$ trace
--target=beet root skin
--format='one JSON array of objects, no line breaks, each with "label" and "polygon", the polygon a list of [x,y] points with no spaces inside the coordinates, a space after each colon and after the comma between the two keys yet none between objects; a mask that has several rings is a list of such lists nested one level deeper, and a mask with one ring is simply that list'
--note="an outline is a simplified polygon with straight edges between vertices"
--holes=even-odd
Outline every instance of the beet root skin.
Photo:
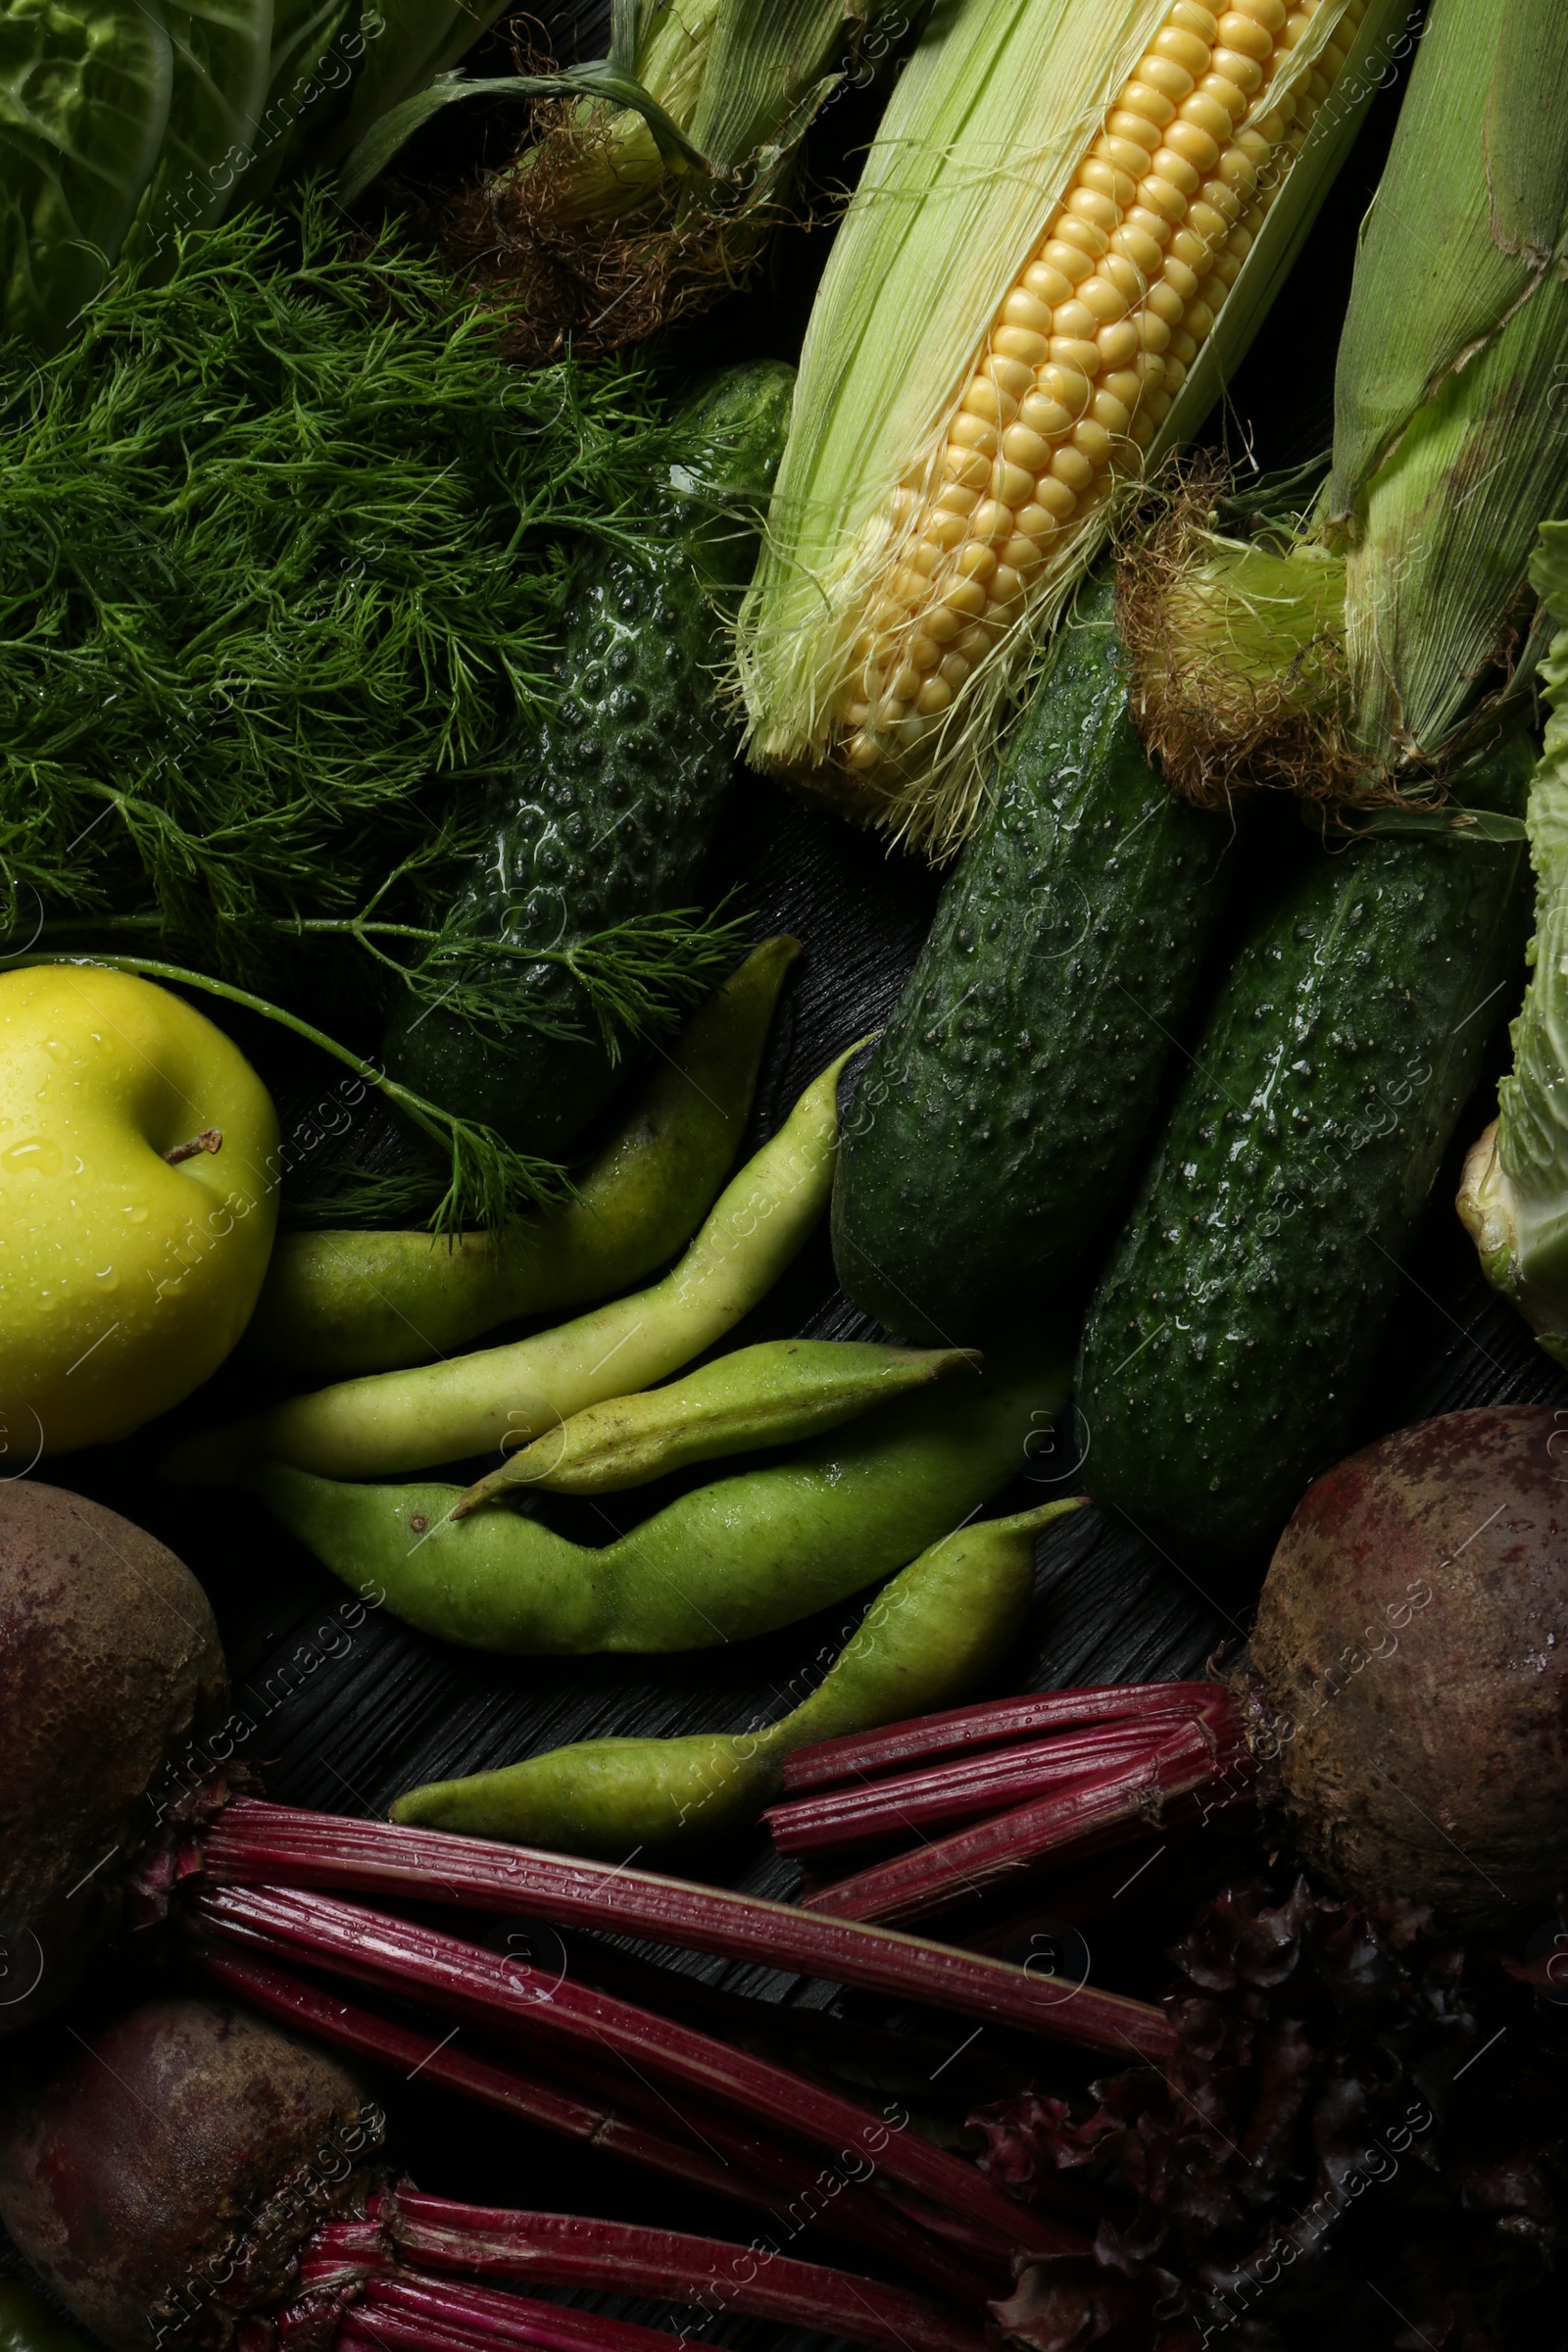
[{"label": "beet root skin", "polygon": [[1304,1861],[1365,1902],[1397,1892],[1467,1930],[1491,1930],[1547,1912],[1568,1869],[1568,1418],[1544,1406],[1457,1411],[1397,1432],[1340,1464],[1313,1485],[1281,1540],[1265,1583],[1247,1661],[1235,1683]]},{"label": "beet root skin", "polygon": [[224,2346],[245,2313],[287,2294],[296,2250],[325,2215],[354,2198],[363,2180],[355,2169],[378,2142],[382,2121],[348,2072],[326,2056],[233,2006],[189,1998],[152,2002],[103,2027],[80,2044],[45,2028],[34,2062],[0,2103],[0,2220],[70,2309],[117,2352],[147,2352],[147,2346]]},{"label": "beet root skin", "polygon": [[0,2036],[21,2029],[71,1994],[117,1917],[124,1866],[154,1824],[145,1793],[185,1743],[220,1719],[226,1685],[217,1628],[201,1587],[174,1554],[127,1520],[84,1497],[27,1479],[0,1483]]}]

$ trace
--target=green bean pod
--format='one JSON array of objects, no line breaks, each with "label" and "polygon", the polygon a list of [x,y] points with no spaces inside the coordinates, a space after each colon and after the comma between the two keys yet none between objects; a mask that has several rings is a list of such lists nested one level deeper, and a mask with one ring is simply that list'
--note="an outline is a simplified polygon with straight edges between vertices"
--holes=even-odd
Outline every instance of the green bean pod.
[{"label": "green bean pod", "polygon": [[689,1241],[733,1161],[751,1108],[771,1015],[800,942],[783,934],[758,947],[695,1014],[669,1052],[659,1052],[610,1138],[581,1174],[573,1198],[513,1229],[445,1239],[418,1232],[339,1230],[285,1235],[279,1240],[243,1346],[246,1352],[296,1376],[343,1378],[422,1364],[460,1349],[504,1321],[564,1311],[641,1284]]},{"label": "green bean pod", "polygon": [[0,2278],[0,2352],[91,2352],[86,2339],[58,2316],[38,2293],[17,2280]]},{"label": "green bean pod", "polygon": [[875,1344],[800,1340],[763,1343],[728,1353],[678,1382],[592,1407],[525,1446],[464,1494],[451,1515],[459,1519],[514,1488],[593,1494],[628,1489],[699,1462],[760,1447],[796,1443],[833,1428],[909,1389],[981,1362],[968,1350],[908,1350]]},{"label": "green bean pod", "polygon": [[331,1572],[421,1631],[466,1646],[518,1654],[653,1653],[728,1643],[770,1631],[841,1599],[898,1569],[978,1508],[1023,1465],[1028,1435],[1054,1416],[1068,1392],[1066,1344],[906,1396],[782,1462],[694,1490],[603,1549],[577,1545],[529,1518],[499,1507],[453,1519],[461,1490],[449,1485],[366,1485],[332,1482],[281,1463],[258,1464],[246,1482]]},{"label": "green bean pod", "polygon": [[940,1539],[884,1587],[813,1693],[779,1722],[747,1733],[600,1740],[564,1746],[510,1767],[415,1788],[392,1805],[394,1821],[608,1858],[693,1844],[748,1825],[781,1791],[783,1760],[797,1747],[955,1705],[982,1688],[1005,1656],[1031,1604],[1036,1532],[1081,1503],[1069,1498],[998,1520],[973,1524]]},{"label": "green bean pod", "polygon": [[377,1477],[416,1469],[526,1443],[587,1407],[662,1380],[710,1347],[764,1296],[826,1210],[837,1151],[837,1079],[847,1052],[806,1089],[783,1127],[731,1181],[676,1266],[659,1283],[524,1341],[432,1365],[336,1384],[237,1424],[186,1438],[170,1450],[164,1474],[179,1483],[228,1484],[255,1460],[273,1460],[332,1478]]}]

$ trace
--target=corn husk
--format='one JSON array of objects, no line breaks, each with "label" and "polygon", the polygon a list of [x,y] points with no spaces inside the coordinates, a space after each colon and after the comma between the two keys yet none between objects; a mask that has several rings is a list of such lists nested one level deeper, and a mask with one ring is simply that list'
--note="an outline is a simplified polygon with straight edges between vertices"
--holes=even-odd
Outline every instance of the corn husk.
[{"label": "corn husk", "polygon": [[[742,617],[740,652],[754,760],[831,793],[833,733],[862,611],[898,547],[890,510],[900,483],[929,478],[992,321],[1110,102],[1164,18],[1167,0],[952,0],[938,8],[897,86],[830,258],[806,339],[792,431],[772,505],[768,544]],[[1152,466],[1201,422],[1277,292],[1369,102],[1401,0],[1373,0],[1333,98],[1318,118],[1149,458]],[[1025,602],[1018,622],[959,694],[924,766],[878,816],[940,853],[954,847],[974,817],[997,727],[1039,644],[1105,537],[1115,509],[1094,511]],[[1329,0],[1248,121],[1264,115],[1314,64],[1344,16],[1341,0]]]},{"label": "corn husk", "polygon": [[783,217],[806,132],[852,64],[875,63],[904,20],[898,0],[619,0],[611,58],[561,74],[510,85],[544,100],[530,141],[513,162],[449,208],[444,238],[453,261],[506,296],[517,318],[514,347],[522,357],[549,357],[568,339],[579,357],[617,348],[724,292],[754,265],[769,229]]},{"label": "corn husk", "polygon": [[1348,539],[1346,629],[1353,735],[1365,750],[1429,764],[1473,693],[1478,674],[1505,654],[1540,521],[1562,512],[1568,493],[1568,288],[1562,272],[1568,224],[1568,11],[1559,0],[1435,0],[1382,184],[1364,225],[1337,372],[1335,447],[1326,516]]},{"label": "corn husk", "polygon": [[1434,0],[1385,172],[1363,225],[1337,373],[1334,464],[1304,530],[1262,557],[1179,505],[1124,571],[1135,704],[1146,739],[1179,791],[1213,806],[1247,785],[1286,784],[1308,797],[1366,802],[1439,798],[1463,776],[1492,704],[1513,701],[1539,647],[1530,635],[1529,561],[1540,522],[1568,511],[1568,292],[1563,270],[1568,216],[1568,11],[1555,0]]},{"label": "corn husk", "polygon": [[1510,1029],[1514,1066],[1498,1088],[1499,1114],[1467,1157],[1457,1205],[1489,1279],[1521,1309],[1549,1354],[1568,1365],[1568,523],[1545,526],[1530,575],[1557,631],[1540,669],[1549,715],[1541,761],[1532,780],[1526,824],[1537,884],[1534,975],[1522,1010]]}]

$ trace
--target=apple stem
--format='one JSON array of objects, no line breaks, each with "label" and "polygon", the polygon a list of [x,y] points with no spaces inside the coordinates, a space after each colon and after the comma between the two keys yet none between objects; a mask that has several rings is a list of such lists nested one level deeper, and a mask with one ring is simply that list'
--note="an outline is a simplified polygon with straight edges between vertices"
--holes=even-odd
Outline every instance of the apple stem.
[{"label": "apple stem", "polygon": [[222,1132],[217,1128],[206,1128],[194,1137],[172,1148],[161,1155],[168,1164],[176,1165],[203,1153],[216,1154],[220,1151],[223,1141]]}]

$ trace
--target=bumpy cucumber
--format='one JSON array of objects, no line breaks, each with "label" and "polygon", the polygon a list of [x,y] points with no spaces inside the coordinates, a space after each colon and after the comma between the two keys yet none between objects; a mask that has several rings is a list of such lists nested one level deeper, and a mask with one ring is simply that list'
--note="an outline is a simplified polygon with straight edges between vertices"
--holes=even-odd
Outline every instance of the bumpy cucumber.
[{"label": "bumpy cucumber", "polygon": [[978,1334],[1082,1276],[1133,1182],[1172,1049],[1220,900],[1217,871],[1230,827],[1176,802],[1150,764],[1131,719],[1107,572],[1062,634],[1054,661],[1009,741],[988,813],[945,890],[929,939],[846,1114],[833,1208],[834,1252],[844,1289],[892,1330],[926,1337]]},{"label": "bumpy cucumber", "polygon": [[453,922],[524,967],[541,1025],[519,1026],[505,1043],[444,1011],[403,1002],[390,1019],[385,1058],[396,1078],[448,1108],[491,1126],[519,1148],[559,1156],[612,1094],[616,1074],[577,980],[562,963],[537,960],[633,918],[691,905],[731,771],[731,732],[714,688],[723,647],[722,592],[744,586],[756,557],[759,514],[782,453],[794,371],[771,361],[730,369],[686,410],[691,460],[671,471],[637,545],[595,545],[582,560],[573,586],[554,713],[520,745],[514,766],[492,787],[485,814],[486,844]]},{"label": "bumpy cucumber", "polygon": [[[1088,1314],[1075,1386],[1088,1428],[1087,1483],[1096,1498],[1119,1508],[1166,1549],[1207,1574],[1259,1561],[1315,1474],[1346,1449],[1411,1236],[1494,1023],[1508,1012],[1524,936],[1524,848],[1449,837],[1369,841],[1335,857],[1317,852],[1254,929],[1227,979],[1142,1191]],[[1521,808],[1532,759],[1526,743],[1499,752],[1488,781],[1493,804]]]}]

